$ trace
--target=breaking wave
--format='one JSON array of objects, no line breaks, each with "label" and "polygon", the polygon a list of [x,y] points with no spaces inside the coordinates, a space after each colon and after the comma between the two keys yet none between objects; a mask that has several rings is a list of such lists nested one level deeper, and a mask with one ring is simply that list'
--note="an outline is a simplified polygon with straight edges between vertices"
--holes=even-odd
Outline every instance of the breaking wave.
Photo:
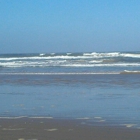
[{"label": "breaking wave", "polygon": [[[61,71],[62,73],[66,71],[65,70],[67,67],[69,73],[73,72],[76,68],[77,73],[83,71],[86,73],[94,71],[101,73],[112,72],[117,71],[117,73],[132,73],[131,70],[134,73],[139,73],[140,69],[140,53],[138,52],[134,52],[124,53],[120,52],[100,53],[95,52],[87,53],[73,53],[70,52],[66,53],[50,53],[30,54],[10,54],[0,55],[0,73],[5,72],[5,69],[9,71],[18,71],[18,68],[22,68],[28,72],[30,68],[31,73],[35,68],[39,68],[38,74],[39,73],[43,70],[41,69],[50,73],[53,71],[57,72],[56,73]],[[51,71],[47,70],[52,67]],[[124,71],[127,70],[129,71]]]}]

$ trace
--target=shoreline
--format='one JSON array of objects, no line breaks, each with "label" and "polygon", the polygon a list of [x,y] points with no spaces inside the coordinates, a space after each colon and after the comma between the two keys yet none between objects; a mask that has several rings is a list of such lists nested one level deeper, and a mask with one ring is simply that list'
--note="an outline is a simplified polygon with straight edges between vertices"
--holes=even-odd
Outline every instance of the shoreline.
[{"label": "shoreline", "polygon": [[98,126],[97,124],[90,125],[86,123],[87,122],[83,119],[74,119],[76,120],[68,119],[64,119],[46,118],[31,118],[24,117],[20,118],[7,118],[9,119],[4,118],[0,118],[0,140],[139,140],[140,136],[140,129],[131,128],[123,127],[125,126],[118,127],[120,126],[112,126],[102,125]]}]

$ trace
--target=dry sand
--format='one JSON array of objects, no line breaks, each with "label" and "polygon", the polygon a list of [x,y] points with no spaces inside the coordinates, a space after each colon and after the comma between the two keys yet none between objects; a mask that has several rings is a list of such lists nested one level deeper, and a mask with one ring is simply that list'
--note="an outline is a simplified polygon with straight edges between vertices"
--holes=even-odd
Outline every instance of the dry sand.
[{"label": "dry sand", "polygon": [[0,140],[140,140],[140,131],[139,129],[135,129],[122,127],[99,126],[83,124],[83,120],[73,120],[59,119],[30,118],[22,118],[18,119],[0,119]]}]

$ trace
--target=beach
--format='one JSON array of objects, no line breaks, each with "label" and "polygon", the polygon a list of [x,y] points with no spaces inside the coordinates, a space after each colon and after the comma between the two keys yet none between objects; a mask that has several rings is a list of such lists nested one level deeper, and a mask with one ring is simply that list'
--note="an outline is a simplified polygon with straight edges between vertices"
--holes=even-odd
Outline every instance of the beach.
[{"label": "beach", "polygon": [[0,57],[0,140],[140,140],[140,0],[117,0],[115,1],[107,0],[32,0],[0,0]]},{"label": "beach", "polygon": [[0,106],[1,104],[0,113],[0,140],[87,140],[140,140],[140,108],[139,104],[140,98],[140,77],[139,73],[140,69],[140,65],[139,61],[140,57],[140,53],[127,53],[82,53],[42,54],[10,54],[0,55]]},{"label": "beach", "polygon": [[3,140],[139,140],[140,136],[140,131],[139,129],[135,129],[123,127],[111,126],[113,127],[106,126],[90,125],[86,124],[84,119],[78,120],[57,119],[49,118],[18,118],[16,119],[0,119],[0,139]]}]

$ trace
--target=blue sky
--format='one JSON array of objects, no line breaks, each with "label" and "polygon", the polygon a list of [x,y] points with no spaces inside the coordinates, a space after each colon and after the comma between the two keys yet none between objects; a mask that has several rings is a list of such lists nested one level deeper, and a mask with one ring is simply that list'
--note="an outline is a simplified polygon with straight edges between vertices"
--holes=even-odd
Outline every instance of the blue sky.
[{"label": "blue sky", "polygon": [[89,52],[120,51],[140,51],[140,1],[138,0],[100,0],[0,0],[0,53],[17,53],[56,52]]}]

